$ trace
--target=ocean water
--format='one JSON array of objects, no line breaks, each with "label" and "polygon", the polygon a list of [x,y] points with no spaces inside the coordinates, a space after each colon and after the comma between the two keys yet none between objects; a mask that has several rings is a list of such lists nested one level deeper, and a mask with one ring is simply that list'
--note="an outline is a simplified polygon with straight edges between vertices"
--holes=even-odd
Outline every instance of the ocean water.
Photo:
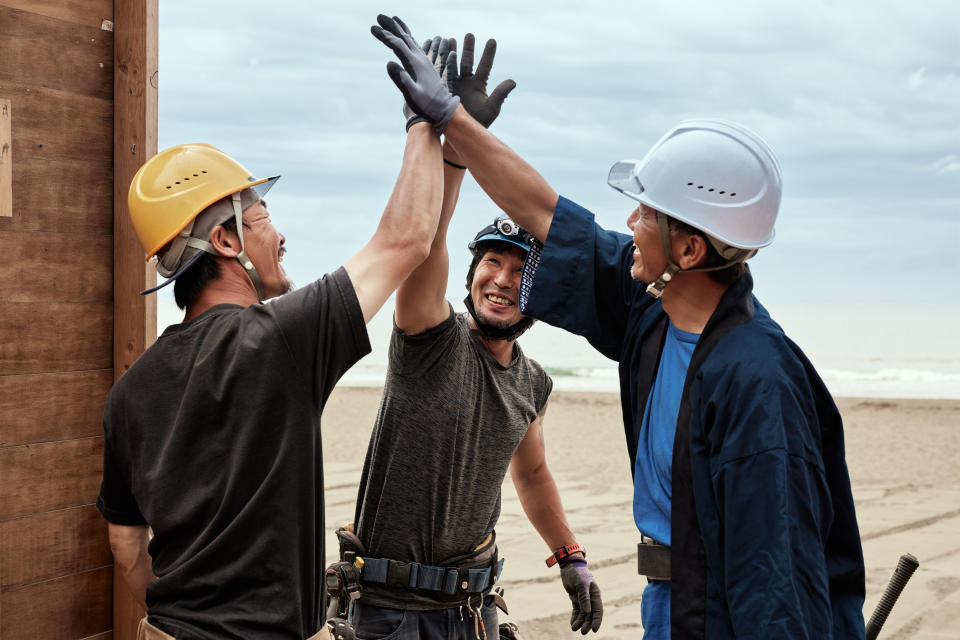
[{"label": "ocean water", "polygon": [[[960,325],[960,303],[831,302],[764,302],[771,314],[811,360],[835,397],[941,398],[960,399],[960,342],[955,331]],[[619,391],[617,365],[594,350],[584,339],[542,323],[538,323],[519,340],[524,352],[538,361],[551,374],[556,389],[584,391]],[[385,378],[387,350],[392,323],[392,304],[391,300],[367,327],[373,351],[347,373],[340,384],[357,386],[380,386]],[[183,318],[170,297],[158,298],[158,330]],[[455,308],[462,311],[462,303],[455,303]]]}]

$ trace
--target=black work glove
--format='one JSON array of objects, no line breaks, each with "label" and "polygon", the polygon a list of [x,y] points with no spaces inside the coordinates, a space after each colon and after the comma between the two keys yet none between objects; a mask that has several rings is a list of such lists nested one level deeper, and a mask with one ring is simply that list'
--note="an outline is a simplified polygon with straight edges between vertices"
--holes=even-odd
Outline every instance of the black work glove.
[{"label": "black work glove", "polygon": [[517,625],[513,623],[505,622],[507,623],[501,623],[498,628],[499,636],[499,640],[523,640],[519,633]]},{"label": "black work glove", "polygon": [[475,73],[473,71],[474,47],[475,41],[473,33],[467,33],[464,38],[462,57],[458,73],[456,67],[456,52],[448,53],[447,68],[447,83],[450,91],[459,97],[464,107],[471,116],[485,127],[489,127],[499,114],[503,103],[509,93],[517,86],[512,79],[505,80],[498,85],[488,97],[486,87],[496,52],[496,41],[492,39],[488,40]]},{"label": "black work glove", "polygon": [[394,51],[403,66],[392,61],[387,64],[388,74],[401,92],[410,110],[432,124],[439,133],[444,132],[460,100],[450,92],[422,47],[416,43],[404,22],[397,17],[390,18],[382,14],[377,16],[378,25],[371,26],[371,31],[374,36]]},{"label": "black work glove", "polygon": [[342,618],[338,618],[334,617],[327,620],[326,624],[330,630],[331,637],[335,640],[356,640],[355,630],[349,622]]},{"label": "black work glove", "polygon": [[571,627],[573,631],[579,630],[585,635],[591,630],[597,632],[601,624],[603,611],[600,589],[587,566],[587,562],[584,558],[572,557],[560,562],[562,583],[570,598],[572,605]]}]

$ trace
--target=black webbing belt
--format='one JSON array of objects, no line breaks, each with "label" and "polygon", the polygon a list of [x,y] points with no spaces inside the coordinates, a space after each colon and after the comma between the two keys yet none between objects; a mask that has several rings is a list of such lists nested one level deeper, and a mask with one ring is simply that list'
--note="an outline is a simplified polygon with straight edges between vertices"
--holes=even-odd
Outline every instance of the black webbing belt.
[{"label": "black webbing belt", "polygon": [[434,566],[413,562],[405,562],[389,559],[365,557],[360,579],[364,582],[379,584],[395,588],[413,588],[442,593],[448,596],[477,594],[482,593],[499,577],[503,564],[503,559],[495,560],[495,564],[475,568]]}]

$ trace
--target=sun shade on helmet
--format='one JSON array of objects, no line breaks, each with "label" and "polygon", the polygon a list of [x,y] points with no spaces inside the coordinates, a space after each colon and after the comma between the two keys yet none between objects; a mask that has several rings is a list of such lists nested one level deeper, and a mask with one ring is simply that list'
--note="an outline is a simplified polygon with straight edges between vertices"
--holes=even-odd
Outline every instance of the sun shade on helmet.
[{"label": "sun shade on helmet", "polygon": [[759,248],[769,245],[774,240],[774,225],[781,200],[782,184],[779,164],[769,146],[757,135],[742,125],[716,120],[688,120],[680,123],[661,138],[641,161],[627,160],[614,164],[608,175],[608,185],[656,211],[669,267],[662,277],[647,290],[657,298],[678,269],[672,258],[664,215],[685,223],[703,232],[727,263],[719,269],[752,257]]},{"label": "sun shade on helmet", "polygon": [[525,251],[529,252],[535,240],[533,235],[518,225],[506,215],[496,217],[493,223],[480,230],[472,241],[468,244],[468,248],[473,252],[479,243],[489,241],[498,241],[510,243],[521,248]]},{"label": "sun shade on helmet", "polygon": [[132,222],[148,258],[158,254],[158,272],[169,279],[157,287],[141,292],[146,294],[168,285],[196,263],[201,252],[220,255],[207,241],[210,231],[231,217],[236,219],[241,248],[238,259],[256,288],[259,300],[263,300],[264,294],[259,275],[245,252],[242,224],[242,210],[263,198],[279,177],[256,179],[250,172],[228,155],[208,144],[193,143],[174,146],[162,151],[150,159],[139,169],[130,185],[128,203]]}]

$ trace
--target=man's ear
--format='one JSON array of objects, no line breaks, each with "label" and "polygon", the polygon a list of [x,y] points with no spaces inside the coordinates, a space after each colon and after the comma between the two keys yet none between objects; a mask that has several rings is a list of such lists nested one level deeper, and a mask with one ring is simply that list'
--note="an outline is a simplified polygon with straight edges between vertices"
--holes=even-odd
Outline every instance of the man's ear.
[{"label": "man's ear", "polygon": [[[674,237],[674,254],[678,260],[678,265],[682,270],[686,270],[702,266],[706,261],[708,251],[707,240],[698,234],[680,233]],[[678,241],[680,246],[677,246]]]},{"label": "man's ear", "polygon": [[231,258],[237,257],[240,252],[240,244],[238,235],[226,229],[221,225],[217,225],[211,231],[209,237],[210,244],[223,256]]}]

